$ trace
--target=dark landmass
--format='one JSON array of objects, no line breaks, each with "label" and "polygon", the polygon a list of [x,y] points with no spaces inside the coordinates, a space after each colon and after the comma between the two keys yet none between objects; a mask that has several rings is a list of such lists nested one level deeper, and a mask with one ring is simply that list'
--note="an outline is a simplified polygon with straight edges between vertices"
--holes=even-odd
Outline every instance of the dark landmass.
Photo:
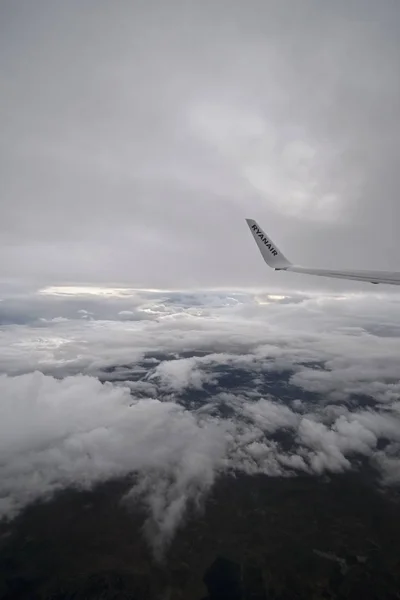
[{"label": "dark landmass", "polygon": [[0,525],[0,600],[168,599],[173,600],[257,600],[328,599],[393,600],[400,597],[400,493],[396,490],[382,490],[375,484],[371,471],[363,470],[329,478],[305,477],[281,478],[242,475],[221,477],[206,500],[202,512],[189,510],[186,521],[175,536],[162,561],[156,561],[142,533],[145,514],[141,506],[124,503],[120,500],[132,485],[129,479],[107,482],[90,491],[66,490],[47,502],[31,505],[14,521]]}]

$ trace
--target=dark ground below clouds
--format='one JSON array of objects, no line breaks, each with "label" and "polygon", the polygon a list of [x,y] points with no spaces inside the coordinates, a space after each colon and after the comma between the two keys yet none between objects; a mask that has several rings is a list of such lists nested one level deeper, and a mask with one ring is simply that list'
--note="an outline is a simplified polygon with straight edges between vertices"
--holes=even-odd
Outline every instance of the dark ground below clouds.
[{"label": "dark ground below clouds", "polygon": [[128,479],[105,483],[90,491],[64,491],[48,503],[38,503],[30,507],[16,520],[0,527],[0,600],[82,600],[86,599],[175,600],[229,599],[234,600],[350,599],[400,599],[400,493],[395,490],[381,492],[373,484],[371,472],[366,470],[329,478],[304,477],[288,478],[272,478],[264,476],[226,476],[219,479],[207,499],[202,513],[191,513],[171,544],[164,562],[157,564],[142,536],[144,513],[138,506],[128,508],[119,501],[131,484]]},{"label": "dark ground below clouds", "polygon": [[[247,396],[247,402],[251,401],[247,394],[249,390],[256,393],[254,400],[264,397],[272,396],[281,403],[289,405],[295,399],[303,401],[309,406],[321,406],[321,394],[303,389],[291,383],[291,378],[296,370],[284,368],[279,370],[262,368],[255,371],[228,364],[205,364],[200,367],[212,376],[213,382],[204,382],[200,389],[186,388],[175,395],[175,401],[189,410],[196,410],[213,399],[213,408],[208,411],[219,416],[225,417],[229,416],[232,410],[226,403],[217,400],[214,396],[223,392],[238,395],[243,394]],[[117,365],[104,368],[98,376],[100,381],[123,384],[127,382],[142,382],[149,381],[158,387],[157,398],[162,400],[163,396],[171,394],[171,390],[158,386],[158,378],[151,378],[155,372],[155,367],[161,362],[197,357],[205,357],[209,351],[186,351],[179,353],[148,353],[144,359],[134,364]],[[375,407],[379,402],[369,396],[352,394],[347,402],[349,406],[361,408]],[[304,361],[296,366],[303,368],[308,368],[320,371],[325,370],[324,362],[316,362]],[[147,397],[148,391],[135,390],[135,397]],[[341,399],[337,404],[343,404],[345,400]],[[334,405],[334,401],[330,399],[329,403]]]}]

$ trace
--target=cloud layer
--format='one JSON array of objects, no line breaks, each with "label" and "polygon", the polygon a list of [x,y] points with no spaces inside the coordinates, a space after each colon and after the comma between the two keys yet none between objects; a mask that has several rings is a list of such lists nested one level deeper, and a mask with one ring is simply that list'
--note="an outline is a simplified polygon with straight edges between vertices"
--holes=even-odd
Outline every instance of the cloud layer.
[{"label": "cloud layer", "polygon": [[272,476],[321,475],[357,468],[367,460],[383,483],[397,483],[400,464],[400,388],[399,377],[400,335],[396,327],[400,314],[400,299],[396,296],[285,296],[281,294],[204,292],[198,293],[127,291],[113,295],[62,295],[51,293],[35,295],[34,313],[29,313],[30,299],[26,299],[26,318],[21,319],[23,299],[19,299],[21,309],[14,323],[5,303],[0,304],[5,325],[1,328],[0,374],[0,515],[11,517],[28,503],[68,486],[88,487],[99,481],[130,474],[134,477],[127,501],[143,502],[148,513],[145,532],[155,549],[162,550],[183,518],[189,503],[199,503],[221,472],[263,473]]}]

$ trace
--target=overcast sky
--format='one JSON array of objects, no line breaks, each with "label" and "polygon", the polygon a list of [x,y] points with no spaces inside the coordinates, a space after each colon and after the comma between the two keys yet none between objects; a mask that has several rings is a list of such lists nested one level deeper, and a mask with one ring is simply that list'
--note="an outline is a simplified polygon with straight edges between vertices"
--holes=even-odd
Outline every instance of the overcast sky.
[{"label": "overcast sky", "polygon": [[[246,228],[244,217],[256,218],[290,259],[317,266],[400,269],[399,141],[400,137],[400,6],[397,0],[322,1],[318,0],[165,1],[161,0],[104,1],[0,0],[0,280],[20,280],[35,285],[75,282],[154,287],[248,286],[275,283],[277,275],[266,269]],[[280,287],[306,288],[317,284],[311,277],[280,275]],[[327,289],[362,285],[321,280],[318,285]]]}]

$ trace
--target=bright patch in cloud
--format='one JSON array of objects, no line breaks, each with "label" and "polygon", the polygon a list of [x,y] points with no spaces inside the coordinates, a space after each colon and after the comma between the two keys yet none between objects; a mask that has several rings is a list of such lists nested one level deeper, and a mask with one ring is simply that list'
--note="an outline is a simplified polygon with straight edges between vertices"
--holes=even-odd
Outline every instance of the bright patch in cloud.
[{"label": "bright patch in cloud", "polygon": [[207,104],[200,104],[193,107],[189,116],[189,123],[195,134],[217,149],[222,155],[232,163],[240,175],[250,183],[252,187],[262,194],[266,201],[271,202],[278,211],[294,217],[327,221],[331,221],[340,215],[342,208],[339,193],[334,189],[324,189],[327,165],[330,158],[325,147],[308,139],[288,136],[288,132],[259,114],[242,108],[232,109],[232,107]]}]

